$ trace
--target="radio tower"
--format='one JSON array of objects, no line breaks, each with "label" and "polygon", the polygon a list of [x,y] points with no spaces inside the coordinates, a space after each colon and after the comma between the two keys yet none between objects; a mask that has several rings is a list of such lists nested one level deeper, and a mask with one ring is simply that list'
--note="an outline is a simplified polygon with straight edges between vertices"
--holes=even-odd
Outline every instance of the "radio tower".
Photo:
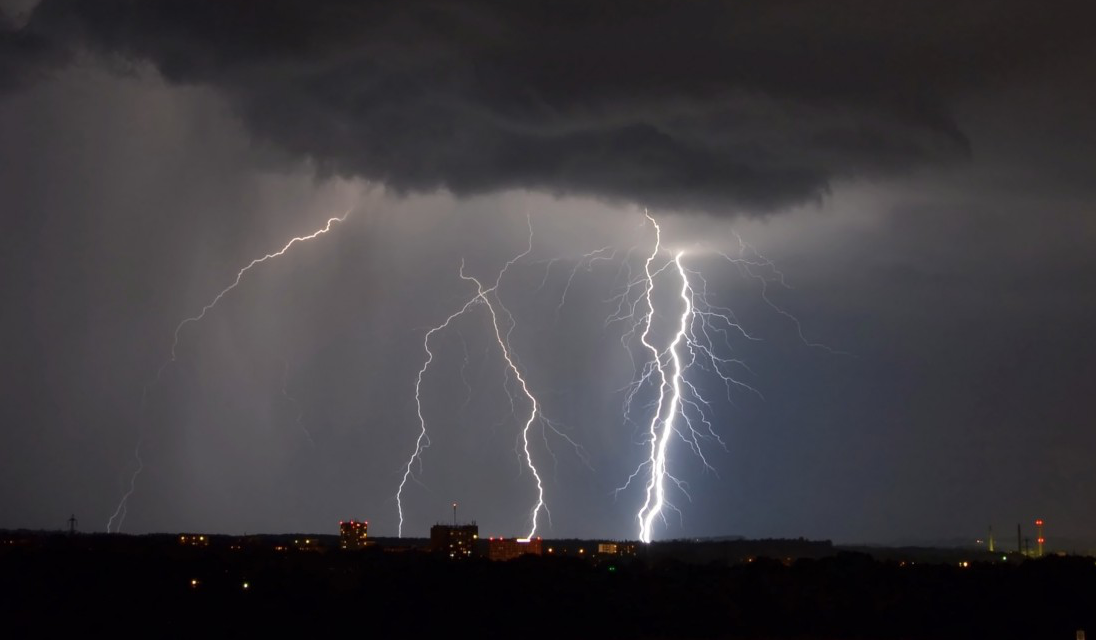
[{"label": "radio tower", "polygon": [[1037,550],[1036,557],[1042,557],[1044,552],[1044,546],[1045,540],[1043,527],[1045,522],[1041,519],[1037,519],[1035,522],[1037,529]]}]

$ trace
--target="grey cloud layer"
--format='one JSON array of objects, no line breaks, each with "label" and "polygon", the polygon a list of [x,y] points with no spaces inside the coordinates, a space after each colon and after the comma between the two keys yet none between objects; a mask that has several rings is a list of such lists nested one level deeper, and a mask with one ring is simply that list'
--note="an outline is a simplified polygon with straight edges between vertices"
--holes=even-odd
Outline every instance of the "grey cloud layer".
[{"label": "grey cloud layer", "polygon": [[361,176],[407,193],[445,188],[459,194],[530,188],[713,212],[771,209],[822,196],[834,180],[884,175],[968,157],[971,145],[952,115],[952,102],[1092,47],[1080,3],[1039,8],[1020,2],[860,3],[680,3],[330,2],[231,0],[45,0],[22,31],[9,29],[0,41],[0,84],[25,82],[30,69],[61,60],[62,50],[77,46],[125,60],[150,61],[170,82],[209,85],[227,97],[252,133],[292,153],[313,158],[326,173]]}]

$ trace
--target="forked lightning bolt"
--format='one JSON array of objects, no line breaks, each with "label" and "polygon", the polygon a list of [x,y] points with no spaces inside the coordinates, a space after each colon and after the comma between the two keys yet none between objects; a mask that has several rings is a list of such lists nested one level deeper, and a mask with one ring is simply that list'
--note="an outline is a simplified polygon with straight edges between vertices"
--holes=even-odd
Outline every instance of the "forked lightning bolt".
[{"label": "forked lightning bolt", "polygon": [[495,291],[497,296],[498,281],[489,290],[485,290],[481,282],[475,278],[464,274],[462,269],[461,278],[474,282],[477,288],[477,296],[487,307],[491,317],[494,334],[510,372],[514,375],[520,386],[523,393],[531,405],[529,415],[522,429],[522,446],[525,461],[533,476],[536,484],[537,494],[536,502],[531,512],[531,528],[525,540],[532,538],[536,534],[539,511],[543,508],[548,513],[544,498],[544,492],[542,479],[532,459],[532,455],[529,449],[529,433],[539,414],[539,407],[536,399],[529,390],[527,383],[511,356],[508,337],[504,338],[501,332],[497,313],[494,306],[486,295],[490,291]]},{"label": "forked lightning bolt", "polygon": [[[675,431],[675,420],[680,410],[682,399],[682,379],[683,367],[678,347],[686,337],[689,320],[693,310],[687,279],[680,265],[681,252],[673,258],[682,277],[681,298],[684,305],[678,328],[670,345],[664,350],[659,350],[651,341],[651,336],[655,307],[652,296],[656,276],[664,267],[652,272],[652,265],[661,252],[661,227],[648,213],[648,219],[654,227],[656,236],[653,250],[644,263],[643,300],[647,310],[638,321],[643,327],[640,337],[641,344],[651,354],[640,378],[629,393],[626,401],[629,405],[635,394],[644,383],[653,378],[657,396],[647,430],[650,453],[644,464],[650,468],[650,476],[646,484],[645,501],[637,516],[640,525],[639,536],[641,541],[650,543],[652,522],[661,515],[663,507],[667,505],[665,485],[667,478],[682,486],[667,470],[667,453],[670,437]],[[672,363],[672,373],[668,378],[666,368]],[[642,466],[629,478],[629,482],[640,472]],[[670,395],[668,407],[666,401],[667,391]],[[670,363],[665,362],[668,353]]]},{"label": "forked lightning bolt", "polygon": [[396,497],[399,520],[398,527],[398,537],[402,537],[402,529],[404,522],[402,494],[408,480],[414,477],[412,470],[415,464],[419,464],[421,470],[421,456],[424,450],[430,446],[431,442],[427,433],[425,418],[422,411],[421,390],[423,378],[434,359],[434,354],[430,347],[430,338],[436,333],[448,327],[452,321],[462,315],[479,301],[478,296],[466,302],[461,309],[447,317],[442,323],[430,329],[425,335],[423,347],[427,356],[417,375],[415,386],[415,400],[417,417],[419,422],[420,431],[415,443],[415,448],[407,463]]},{"label": "forked lightning bolt", "polygon": [[[647,407],[651,412],[644,431],[644,442],[648,449],[648,456],[617,491],[625,490],[638,476],[645,475],[645,499],[636,516],[640,541],[651,542],[655,521],[665,518],[665,509],[676,509],[668,499],[667,492],[670,482],[688,498],[687,485],[672,474],[669,466],[670,444],[675,438],[685,443],[707,469],[712,471],[704,452],[703,441],[712,441],[725,446],[709,419],[711,405],[689,374],[697,369],[702,375],[713,375],[723,383],[730,401],[733,389],[745,390],[761,397],[760,392],[737,377],[742,371],[751,372],[741,360],[719,354],[731,350],[730,333],[749,340],[757,340],[742,327],[731,310],[709,303],[706,281],[702,274],[685,266],[685,251],[678,251],[663,259],[662,232],[656,220],[645,214],[655,233],[654,247],[644,262],[642,276],[629,281],[617,298],[617,308],[606,324],[631,319],[631,324],[620,339],[625,347],[637,336],[644,356],[632,384],[625,390],[624,421],[630,422],[641,392],[648,388],[655,396]],[[767,285],[773,281],[785,286],[782,274],[771,261],[758,254],[739,238],[739,257],[720,255],[738,268],[744,277],[760,282],[762,300],[779,314],[791,320],[804,344],[839,353],[825,346],[804,339],[799,320],[772,302],[767,294]],[[659,308],[666,302],[655,302],[656,282],[664,275],[676,283],[674,306],[659,314]],[[654,328],[655,317],[674,317],[672,338],[663,347],[657,346]]]},{"label": "forked lightning bolt", "polygon": [[[560,432],[550,420],[543,415],[537,399],[530,390],[527,381],[514,357],[510,342],[510,335],[516,325],[513,317],[499,298],[498,290],[504,276],[515,263],[529,255],[532,250],[533,234],[530,220],[528,242],[525,250],[505,263],[491,286],[487,287],[476,277],[466,274],[463,261],[459,273],[460,278],[475,285],[476,291],[459,309],[425,334],[423,345],[427,357],[417,375],[415,386],[416,411],[420,430],[412,453],[405,466],[396,497],[399,519],[398,533],[401,537],[404,522],[403,505],[403,492],[409,480],[413,480],[416,464],[421,469],[423,451],[431,445],[422,408],[421,395],[423,378],[434,361],[435,355],[430,346],[430,340],[437,333],[449,327],[452,322],[478,305],[485,306],[490,316],[492,332],[503,358],[507,378],[512,376],[529,406],[529,412],[521,430],[521,457],[533,476],[536,488],[536,499],[530,513],[531,526],[525,539],[532,538],[537,532],[539,515],[542,510],[550,516],[544,497],[543,480],[534,462],[530,446],[530,433],[538,422],[543,429],[553,431],[582,453],[577,444]],[[500,314],[506,319],[506,331],[500,319]],[[510,403],[515,407],[513,394]]]},{"label": "forked lightning bolt", "polygon": [[[159,367],[155,376],[143,389],[141,407],[143,411],[148,393],[151,387],[158,383],[165,369],[176,361],[181,332],[186,325],[199,322],[219,303],[222,298],[238,286],[246,273],[259,264],[283,255],[296,244],[312,240],[329,232],[335,222],[344,222],[353,209],[349,209],[341,216],[329,218],[324,227],[310,234],[292,238],[279,250],[255,259],[239,270],[233,282],[221,291],[194,316],[183,319],[175,328],[169,358]],[[131,477],[129,488],[123,496],[114,513],[107,522],[107,533],[120,531],[127,513],[127,502],[135,490],[137,478],[144,466],[139,454],[143,435],[142,434],[135,449],[135,458],[139,466]]]}]

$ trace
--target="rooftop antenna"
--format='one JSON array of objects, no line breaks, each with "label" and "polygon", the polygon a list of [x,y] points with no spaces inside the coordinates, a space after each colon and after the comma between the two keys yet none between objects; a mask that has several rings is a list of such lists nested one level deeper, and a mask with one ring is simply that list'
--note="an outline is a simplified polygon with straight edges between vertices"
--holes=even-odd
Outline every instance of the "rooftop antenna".
[{"label": "rooftop antenna", "polygon": [[455,502],[452,503],[453,515],[453,526],[456,527],[457,525],[457,508],[458,504]]},{"label": "rooftop antenna", "polygon": [[75,535],[76,531],[76,526],[78,522],[73,513],[67,521],[69,524],[69,535]]}]

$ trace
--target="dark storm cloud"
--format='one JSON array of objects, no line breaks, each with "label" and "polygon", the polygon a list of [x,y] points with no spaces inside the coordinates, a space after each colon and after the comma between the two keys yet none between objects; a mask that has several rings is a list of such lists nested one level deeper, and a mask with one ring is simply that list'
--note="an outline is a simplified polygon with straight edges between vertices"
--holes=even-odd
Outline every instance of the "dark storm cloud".
[{"label": "dark storm cloud", "polygon": [[0,10],[0,93],[17,89],[40,80],[52,69],[67,62],[70,58],[66,50],[44,36],[25,30],[18,29],[14,21]]},{"label": "dark storm cloud", "polygon": [[228,98],[252,133],[295,154],[313,158],[325,172],[366,177],[405,192],[445,188],[459,194],[526,188],[712,211],[771,209],[822,196],[834,180],[887,175],[921,166],[965,159],[971,145],[953,116],[954,101],[1009,83],[1017,74],[1032,74],[1092,47],[1082,3],[1049,6],[1020,2],[815,3],[523,2],[319,2],[299,0],[46,0],[35,11],[27,28],[5,35],[1,82],[17,83],[47,37],[59,48],[79,45],[120,60],[149,61],[171,82],[212,86]]}]

